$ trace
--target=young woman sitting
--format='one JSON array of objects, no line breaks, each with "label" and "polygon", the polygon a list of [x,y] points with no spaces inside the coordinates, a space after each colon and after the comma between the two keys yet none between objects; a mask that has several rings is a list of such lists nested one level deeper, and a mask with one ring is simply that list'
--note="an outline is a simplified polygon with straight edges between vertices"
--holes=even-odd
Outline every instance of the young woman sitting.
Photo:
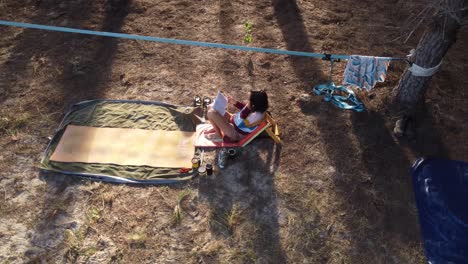
[{"label": "young woman sitting", "polygon": [[254,131],[258,126],[264,120],[265,114],[268,108],[268,97],[265,91],[261,90],[262,91],[251,91],[249,101],[246,103],[239,102],[232,99],[232,97],[228,96],[228,101],[233,103],[234,106],[240,110],[240,111],[234,114],[227,112],[223,116],[218,112],[210,107],[209,108],[207,114],[208,119],[212,125],[213,129],[205,132],[205,137],[213,141],[219,141],[236,142],[240,140],[250,133]]}]

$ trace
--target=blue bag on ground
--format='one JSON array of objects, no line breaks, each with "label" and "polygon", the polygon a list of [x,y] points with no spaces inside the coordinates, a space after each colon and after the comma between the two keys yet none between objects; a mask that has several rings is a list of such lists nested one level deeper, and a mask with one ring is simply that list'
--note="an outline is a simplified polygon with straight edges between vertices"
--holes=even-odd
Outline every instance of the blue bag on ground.
[{"label": "blue bag on ground", "polygon": [[422,235],[427,258],[429,263],[433,264],[444,263],[468,263],[468,163],[459,161],[436,159],[420,159],[412,166],[413,185],[418,209]]}]

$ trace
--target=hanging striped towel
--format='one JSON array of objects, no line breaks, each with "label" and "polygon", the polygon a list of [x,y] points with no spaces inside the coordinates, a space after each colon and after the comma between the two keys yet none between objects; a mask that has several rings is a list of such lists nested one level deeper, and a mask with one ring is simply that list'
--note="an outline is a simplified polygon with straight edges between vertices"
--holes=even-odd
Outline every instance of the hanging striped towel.
[{"label": "hanging striped towel", "polygon": [[374,87],[377,82],[384,82],[387,73],[387,69],[390,63],[389,58],[374,57],[368,56],[351,55],[348,61],[344,75],[343,85],[349,85],[354,86],[358,88],[363,88],[369,91]]}]

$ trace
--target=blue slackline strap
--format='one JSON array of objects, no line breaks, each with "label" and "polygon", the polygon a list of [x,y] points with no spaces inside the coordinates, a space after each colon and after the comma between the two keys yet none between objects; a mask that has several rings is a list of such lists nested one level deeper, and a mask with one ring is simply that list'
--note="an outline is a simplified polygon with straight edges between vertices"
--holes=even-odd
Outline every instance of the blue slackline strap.
[{"label": "blue slackline strap", "polygon": [[[35,29],[39,29],[53,31],[82,34],[100,36],[139,40],[175,44],[184,45],[205,47],[225,49],[235,50],[248,51],[286,55],[310,57],[316,58],[341,59],[349,59],[350,56],[346,55],[336,55],[332,54],[330,55],[307,52],[294,51],[275,49],[242,46],[216,43],[185,40],[145,36],[129,34],[96,31],[62,27],[34,24],[0,20],[0,25]],[[394,58],[388,57],[389,60],[405,60],[402,58]]]},{"label": "blue slackline strap", "polygon": [[[314,93],[318,95],[325,95],[324,98],[325,101],[330,101],[338,107],[343,109],[352,110],[357,112],[361,112],[365,110],[365,106],[358,100],[354,92],[350,89],[344,86],[337,86],[332,82],[328,82],[330,83],[317,85],[313,89]],[[349,95],[347,96],[337,95],[333,94],[338,91],[345,93]]]}]

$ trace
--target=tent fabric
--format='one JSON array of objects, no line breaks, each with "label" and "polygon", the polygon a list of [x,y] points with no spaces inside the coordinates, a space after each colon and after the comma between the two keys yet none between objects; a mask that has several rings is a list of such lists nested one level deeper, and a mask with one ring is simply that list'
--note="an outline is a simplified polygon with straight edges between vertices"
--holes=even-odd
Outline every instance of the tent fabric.
[{"label": "tent fabric", "polygon": [[195,132],[196,126],[201,123],[202,108],[176,106],[159,102],[147,101],[113,100],[93,100],[79,103],[73,106],[64,118],[46,149],[39,167],[44,171],[50,171],[70,175],[75,175],[93,179],[117,182],[155,184],[161,183],[165,184],[189,180],[195,175],[192,171],[181,173],[180,168],[172,168],[143,166],[108,164],[69,162],[58,162],[49,160],[58,144],[65,130],[68,125],[110,128],[130,128],[156,130]]},{"label": "tent fabric", "polygon": [[413,179],[413,185],[418,209],[422,235],[428,262],[433,264],[442,263],[468,263],[468,163],[460,161],[447,160],[441,159],[420,159],[413,166],[411,170]]}]

